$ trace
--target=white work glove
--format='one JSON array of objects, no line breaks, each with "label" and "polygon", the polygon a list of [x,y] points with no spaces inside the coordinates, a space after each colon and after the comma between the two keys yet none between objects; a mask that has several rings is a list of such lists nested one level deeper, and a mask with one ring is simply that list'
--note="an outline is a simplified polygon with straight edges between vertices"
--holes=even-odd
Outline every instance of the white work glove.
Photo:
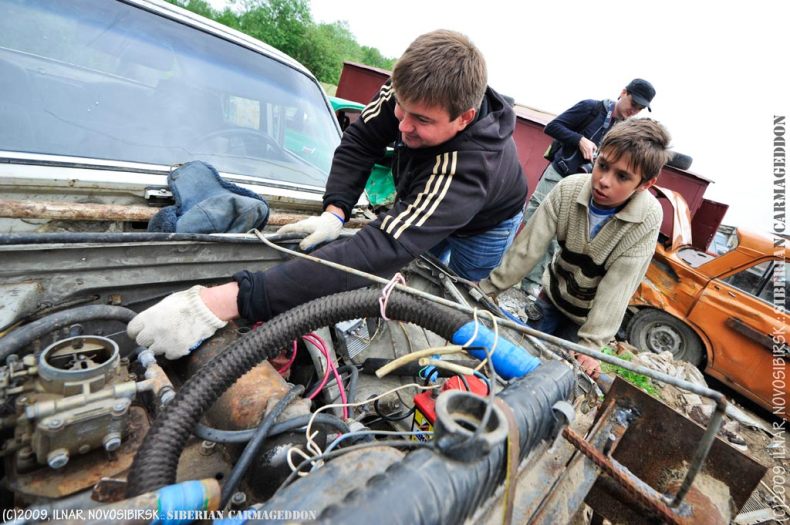
[{"label": "white work glove", "polygon": [[227,324],[212,313],[199,296],[202,286],[197,285],[187,290],[175,293],[134,317],[127,327],[127,333],[138,345],[149,348],[156,355],[164,354],[167,359],[171,360],[186,356],[204,340],[212,335]]},{"label": "white work glove", "polygon": [[336,215],[330,212],[326,211],[319,216],[310,217],[292,224],[288,224],[280,228],[277,232],[278,234],[293,233],[308,233],[309,235],[302,240],[299,245],[301,249],[306,251],[311,248],[319,244],[336,239],[340,235],[343,225],[343,221]]}]

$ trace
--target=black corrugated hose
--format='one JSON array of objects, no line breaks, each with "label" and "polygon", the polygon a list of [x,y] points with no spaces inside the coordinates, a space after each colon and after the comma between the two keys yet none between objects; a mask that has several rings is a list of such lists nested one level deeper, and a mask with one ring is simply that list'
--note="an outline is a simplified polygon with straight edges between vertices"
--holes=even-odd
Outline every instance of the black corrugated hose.
[{"label": "black corrugated hose", "polygon": [[18,353],[35,340],[57,329],[77,323],[93,320],[115,320],[127,323],[136,315],[134,311],[124,307],[109,305],[90,305],[73,308],[54,313],[14,330],[0,339],[0,364],[4,363],[6,358],[12,354]]},{"label": "black corrugated hose", "polygon": [[[381,295],[381,288],[367,288],[320,298],[290,310],[265,323],[261,328],[241,338],[205,365],[187,381],[174,399],[152,425],[136,455],[129,475],[127,493],[130,497],[153,491],[175,482],[178,460],[186,442],[201,417],[236,380],[262,361],[276,356],[294,339],[313,330],[347,320],[364,317],[375,317],[380,315],[378,299]],[[390,296],[387,308],[388,317],[401,321],[414,323],[448,339],[464,324],[470,320],[469,315],[396,291]]]},{"label": "black corrugated hose", "polygon": [[[336,475],[332,470],[323,468],[285,488],[261,507],[262,511],[286,508],[293,511],[309,510],[318,513],[317,521],[323,524],[363,523],[429,525],[465,523],[503,482],[506,474],[506,447],[503,443],[476,462],[456,461],[433,449],[416,450],[369,479],[364,486],[353,489],[344,496],[337,491]],[[570,399],[575,382],[573,370],[561,361],[547,361],[526,376],[511,383],[497,396],[511,408],[519,430],[519,462],[543,440],[551,437],[555,423],[552,408],[557,401]],[[320,490],[331,485],[334,490]]]}]

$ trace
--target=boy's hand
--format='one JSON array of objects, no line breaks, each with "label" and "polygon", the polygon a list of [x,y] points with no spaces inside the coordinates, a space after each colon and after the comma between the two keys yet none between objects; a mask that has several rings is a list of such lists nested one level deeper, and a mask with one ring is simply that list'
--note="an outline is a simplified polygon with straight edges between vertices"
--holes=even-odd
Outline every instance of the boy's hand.
[{"label": "boy's hand", "polygon": [[593,379],[597,379],[600,375],[601,371],[601,366],[599,361],[594,358],[577,352],[574,356],[579,364],[582,370]]}]

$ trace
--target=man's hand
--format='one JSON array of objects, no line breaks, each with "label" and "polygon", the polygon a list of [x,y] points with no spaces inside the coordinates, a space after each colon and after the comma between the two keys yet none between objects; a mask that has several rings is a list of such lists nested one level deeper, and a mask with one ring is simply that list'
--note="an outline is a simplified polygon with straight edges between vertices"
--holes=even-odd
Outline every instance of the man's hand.
[{"label": "man's hand", "polygon": [[599,361],[592,357],[579,353],[575,353],[574,357],[575,357],[581,368],[587,375],[596,380],[600,375],[601,371],[601,366]]},{"label": "man's hand", "polygon": [[188,354],[204,340],[226,325],[227,321],[222,320],[209,309],[201,298],[201,291],[205,287],[197,285],[190,289],[172,294],[160,302],[137,315],[128,325],[127,334],[140,345],[149,348],[156,355],[164,354],[167,359],[177,359]]},{"label": "man's hand", "polygon": [[591,161],[593,160],[593,157],[597,149],[597,147],[594,142],[591,141],[585,137],[582,137],[579,142],[578,147],[581,152],[584,159]]},{"label": "man's hand", "polygon": [[[301,221],[281,227],[277,232],[278,234],[291,233],[308,233],[309,235],[302,240],[299,245],[301,249],[306,251],[319,244],[336,239],[340,234],[343,226],[342,211],[332,205],[318,217],[310,217]],[[335,208],[339,211],[330,211],[330,208]]]}]

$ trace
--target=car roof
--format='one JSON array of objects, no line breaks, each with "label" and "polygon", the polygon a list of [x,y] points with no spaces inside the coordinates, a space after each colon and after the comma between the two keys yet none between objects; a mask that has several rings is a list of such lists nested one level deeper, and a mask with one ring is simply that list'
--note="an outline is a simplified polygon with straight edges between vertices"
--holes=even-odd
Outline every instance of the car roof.
[{"label": "car roof", "polygon": [[779,236],[784,240],[778,247],[773,238],[765,234],[739,227],[737,231],[739,247],[752,250],[762,254],[774,254],[778,256],[782,256],[786,259],[790,259],[790,247],[788,236],[783,235]]},{"label": "car roof", "polygon": [[136,6],[191,26],[197,29],[207,32],[236,44],[266,55],[301,72],[317,82],[313,74],[303,65],[286,54],[267,44],[250,36],[163,0],[121,0],[125,3]]}]

